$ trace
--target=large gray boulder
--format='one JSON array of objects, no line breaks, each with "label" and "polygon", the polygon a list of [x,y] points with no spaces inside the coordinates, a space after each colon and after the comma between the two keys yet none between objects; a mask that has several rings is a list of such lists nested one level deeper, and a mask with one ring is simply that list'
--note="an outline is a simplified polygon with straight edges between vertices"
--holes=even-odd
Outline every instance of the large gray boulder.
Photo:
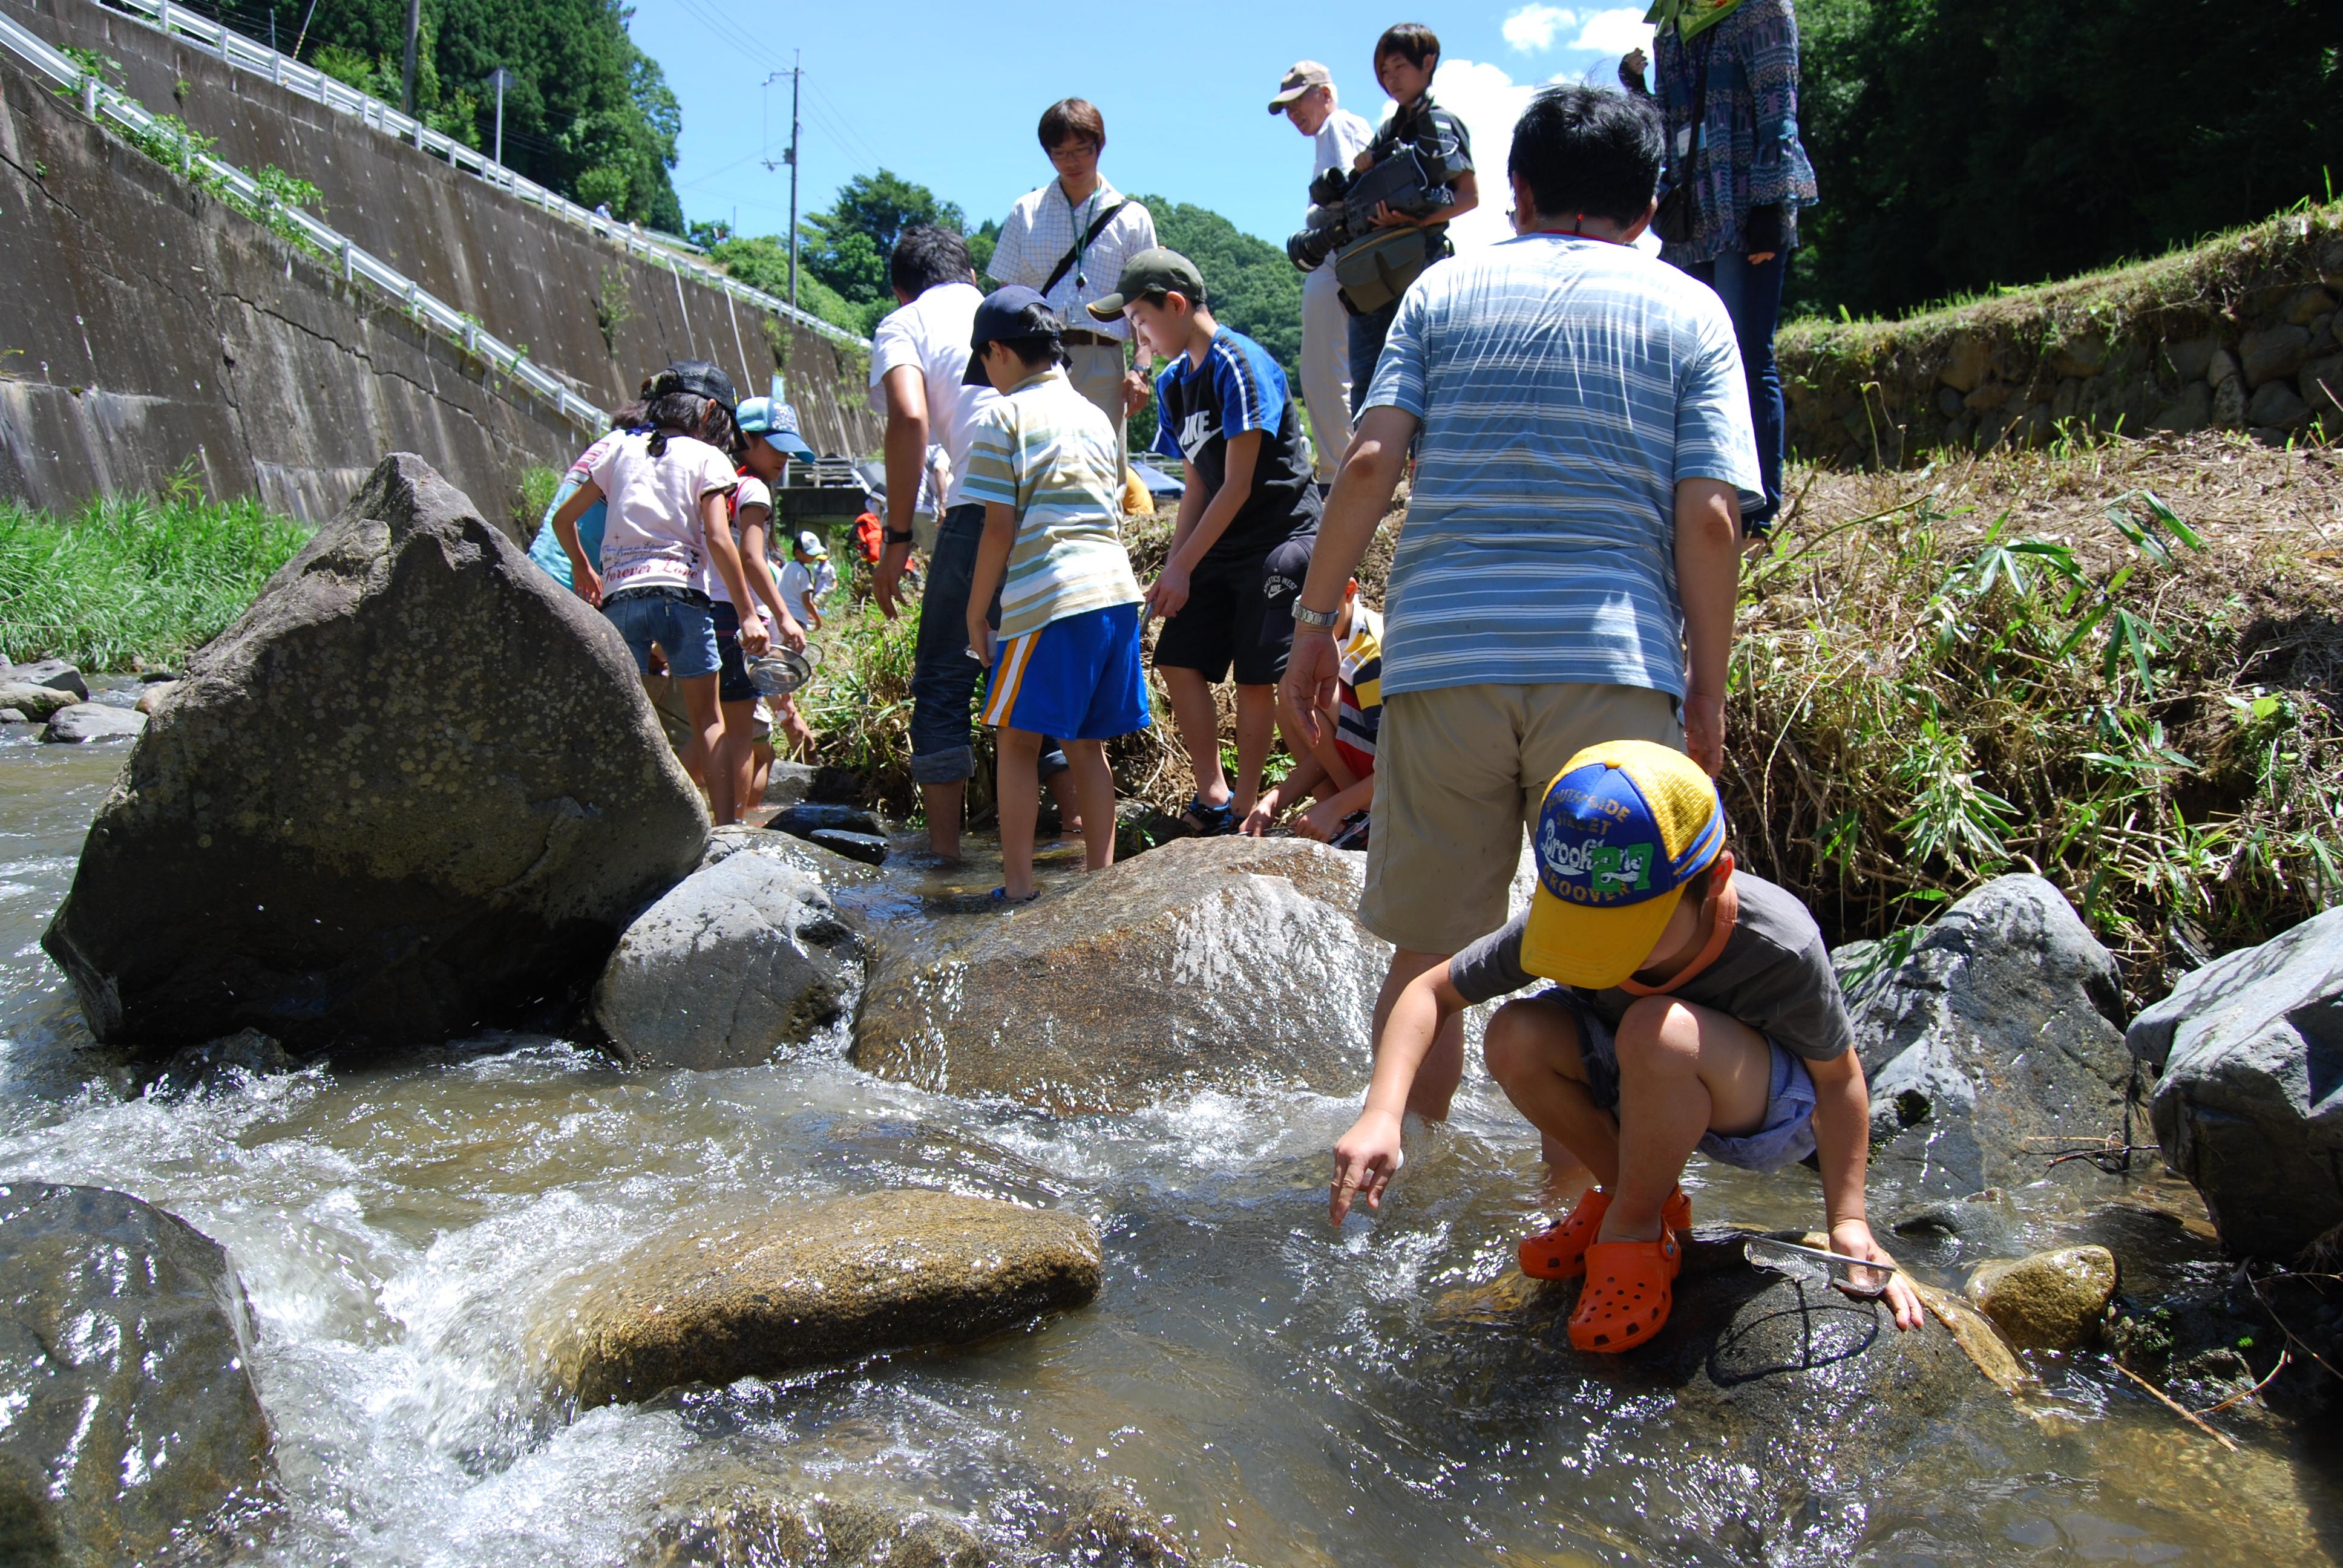
[{"label": "large gray boulder", "polygon": [[1361,859],[1306,840],[1225,838],[1180,840],[1106,869],[1026,908],[950,919],[915,946],[893,946],[881,931],[855,1035],[856,1065],[940,1093],[1014,1099],[1064,1113],[1126,1111],[1172,1091],[1268,1081],[1346,1094],[1362,1087],[1368,1072],[1372,1010],[1391,950],[1359,926],[1353,914],[1362,881]]},{"label": "large gray boulder", "polygon": [[2133,1053],[2163,1071],[2149,1107],[2165,1161],[2199,1191],[2226,1245],[2242,1254],[2288,1259],[2343,1220],[2343,908],[2328,911],[2254,949],[2231,953],[2186,976],[2167,997],[2140,1013],[2126,1037]]},{"label": "large gray boulder", "polygon": [[297,1051],[435,1042],[486,1026],[540,1020],[586,990],[634,912],[695,867],[708,835],[706,812],[659,733],[622,641],[601,617],[554,583],[418,457],[387,458],[342,512],[277,574],[236,625],[202,650],[151,720],[88,835],[72,889],[44,938],[101,1041],[158,1052],[256,1027]]},{"label": "large gray boulder", "polygon": [[268,1430],[249,1372],[249,1329],[242,1289],[219,1246],[175,1217],[120,1191],[13,1181],[0,1185],[0,1563],[92,1568],[117,1563],[217,1561],[272,1501]]},{"label": "large gray boulder", "polygon": [[794,1205],[786,1211],[662,1239],[616,1263],[585,1297],[558,1311],[543,1345],[557,1386],[582,1408],[650,1399],[667,1388],[695,1383],[719,1385],[891,1350],[971,1343],[1045,1313],[1086,1305],[1099,1289],[1102,1256],[1095,1231],[1079,1217],[990,1200],[929,1191],[900,1191]]},{"label": "large gray boulder", "polygon": [[842,1017],[860,976],[860,944],[816,876],[753,850],[737,852],[686,878],[628,926],[593,991],[594,1018],[626,1058],[634,1064],[709,1069],[756,1065],[783,1046],[804,1043]]},{"label": "large gray boulder", "polygon": [[149,720],[146,715],[111,704],[91,702],[72,704],[56,711],[49,719],[40,739],[46,743],[77,744],[129,739],[142,733]]},{"label": "large gray boulder", "polygon": [[1874,1171],[1911,1198],[1960,1194],[2037,1181],[2056,1152],[2119,1131],[2130,1064],[2120,1032],[2121,990],[2116,963],[2055,886],[2035,875],[1999,877],[1962,900],[1926,931],[1903,963],[1864,980],[1848,1000],[1872,1101]]}]

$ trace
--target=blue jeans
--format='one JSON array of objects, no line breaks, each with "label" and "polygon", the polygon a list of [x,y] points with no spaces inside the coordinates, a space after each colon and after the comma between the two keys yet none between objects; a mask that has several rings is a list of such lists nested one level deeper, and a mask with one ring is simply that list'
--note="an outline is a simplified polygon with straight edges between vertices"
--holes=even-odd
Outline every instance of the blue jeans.
[{"label": "blue jeans", "polygon": [[1348,317],[1348,342],[1351,374],[1350,407],[1354,426],[1373,381],[1376,366],[1401,301],[1396,298],[1375,311]]},{"label": "blue jeans", "polygon": [[603,613],[628,643],[641,674],[649,676],[650,649],[655,643],[665,652],[670,674],[684,680],[719,673],[719,658],[711,605],[705,596],[691,590],[664,587],[641,589],[623,589],[603,601]]},{"label": "blue jeans", "polygon": [[1783,397],[1774,346],[1787,255],[1779,251],[1765,263],[1754,265],[1740,252],[1732,251],[1684,269],[1715,290],[1732,319],[1745,375],[1765,498],[1762,508],[1743,517],[1744,530],[1754,537],[1768,531],[1781,506],[1785,416]]},{"label": "blue jeans", "polygon": [[[963,504],[948,510],[940,521],[937,541],[931,555],[915,642],[910,734],[912,779],[921,786],[963,783],[974,775],[975,759],[970,739],[972,703],[986,669],[970,651],[967,610],[986,513],[982,504]],[[1041,777],[1047,778],[1067,768],[1067,759],[1054,739],[1047,739],[1040,764]],[[997,627],[999,615],[997,600],[988,617]]]}]

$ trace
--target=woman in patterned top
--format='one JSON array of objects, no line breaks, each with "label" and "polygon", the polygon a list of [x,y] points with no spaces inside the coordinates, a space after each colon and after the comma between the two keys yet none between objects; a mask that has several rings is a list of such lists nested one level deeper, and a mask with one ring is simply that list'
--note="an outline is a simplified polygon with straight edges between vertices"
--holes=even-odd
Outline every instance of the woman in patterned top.
[{"label": "woman in patterned top", "polygon": [[[1815,171],[1800,141],[1797,123],[1798,37],[1792,0],[1659,0],[1649,20],[1655,22],[1656,93],[1666,129],[1670,186],[1691,182],[1693,226],[1689,239],[1664,246],[1663,257],[1712,286],[1732,317],[1747,381],[1765,493],[1764,507],[1743,517],[1747,533],[1764,535],[1781,506],[1784,412],[1773,344],[1788,253],[1796,247],[1798,211],[1818,199]],[[1639,49],[1622,61],[1620,78],[1630,90],[1644,94],[1644,57]]]}]

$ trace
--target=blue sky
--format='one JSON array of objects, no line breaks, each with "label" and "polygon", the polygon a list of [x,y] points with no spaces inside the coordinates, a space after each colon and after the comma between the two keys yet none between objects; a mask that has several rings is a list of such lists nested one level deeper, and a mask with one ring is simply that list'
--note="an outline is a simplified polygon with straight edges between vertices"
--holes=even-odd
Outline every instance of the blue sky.
[{"label": "blue sky", "polygon": [[[638,0],[632,36],[663,68],[683,107],[684,128],[675,181],[691,219],[733,219],[748,233],[787,231],[788,170],[761,167],[767,135],[775,161],[787,140],[788,78],[760,87],[800,49],[806,72],[801,207],[817,211],[849,176],[885,166],[961,205],[972,224],[1004,214],[1012,199],[1051,176],[1033,134],[1041,110],[1060,96],[1082,95],[1100,105],[1110,132],[1104,172],[1125,193],[1156,192],[1217,210],[1245,229],[1278,244],[1300,220],[1309,150],[1287,120],[1264,112],[1284,67],[1303,57],[1330,65],[1344,106],[1375,122],[1389,106],[1373,81],[1369,54],[1383,25],[1416,19],[1436,30],[1445,50],[1434,96],[1465,117],[1482,168],[1501,170],[1513,120],[1537,84],[1592,73],[1605,81],[1624,49],[1645,35],[1641,7],[1421,5],[1370,22],[1358,7],[1305,1],[1193,0],[1149,17],[1112,5],[890,4],[752,5],[735,0]],[[1506,201],[1494,192],[1457,236],[1464,244],[1500,236]]]}]

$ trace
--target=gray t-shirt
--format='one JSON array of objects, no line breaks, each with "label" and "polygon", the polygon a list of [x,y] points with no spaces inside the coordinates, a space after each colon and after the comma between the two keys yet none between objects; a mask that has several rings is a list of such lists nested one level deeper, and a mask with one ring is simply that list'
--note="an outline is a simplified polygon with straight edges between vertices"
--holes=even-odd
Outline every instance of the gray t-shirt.
[{"label": "gray t-shirt", "polygon": [[[1751,874],[1737,872],[1731,879],[1737,907],[1735,923],[1715,961],[1664,992],[1674,999],[1714,1009],[1766,1034],[1794,1054],[1808,1060],[1832,1060],[1853,1048],[1851,1025],[1824,938],[1806,908],[1790,892]],[[1450,960],[1450,980],[1469,1003],[1486,1001],[1539,982],[1521,963],[1526,910],[1500,930],[1477,941]],[[1614,1029],[1639,994],[1617,988],[1596,992],[1573,988],[1581,1000]]]}]

